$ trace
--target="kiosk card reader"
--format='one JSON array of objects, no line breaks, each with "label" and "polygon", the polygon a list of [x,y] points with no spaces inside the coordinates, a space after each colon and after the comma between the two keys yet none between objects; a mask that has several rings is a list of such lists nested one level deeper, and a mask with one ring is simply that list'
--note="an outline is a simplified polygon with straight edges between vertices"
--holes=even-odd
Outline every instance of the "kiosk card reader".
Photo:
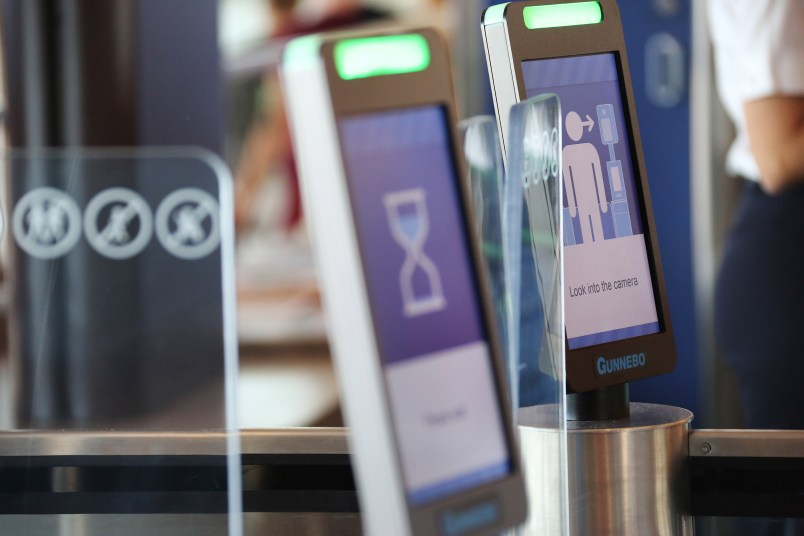
[{"label": "kiosk card reader", "polygon": [[545,93],[559,95],[564,130],[561,154],[563,177],[563,245],[567,383],[573,392],[584,392],[619,385],[634,380],[670,372],[675,366],[675,348],[647,182],[619,12],[614,0],[559,2],[555,0],[536,0],[495,5],[484,12],[482,29],[503,150],[506,151],[510,107],[518,102]]},{"label": "kiosk card reader", "polygon": [[525,521],[526,507],[521,469],[505,391],[505,373],[478,248],[468,212],[470,204],[455,143],[452,87],[446,47],[434,32],[425,30],[401,34],[347,34],[308,36],[290,42],[284,53],[282,76],[297,159],[300,166],[305,206],[316,254],[350,441],[366,532],[375,535],[433,535],[494,534]]}]

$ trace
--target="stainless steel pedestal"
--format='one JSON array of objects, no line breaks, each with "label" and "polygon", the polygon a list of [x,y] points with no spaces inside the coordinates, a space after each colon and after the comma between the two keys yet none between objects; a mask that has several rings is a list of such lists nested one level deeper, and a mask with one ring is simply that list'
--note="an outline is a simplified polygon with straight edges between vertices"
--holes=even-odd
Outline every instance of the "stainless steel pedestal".
[{"label": "stainless steel pedestal", "polygon": [[[693,535],[693,525],[689,507],[688,434],[692,413],[680,408],[632,402],[629,419],[597,422],[583,421],[569,421],[567,425],[567,448],[570,534],[574,536],[599,535],[670,536]],[[555,420],[555,410],[537,407],[520,411],[520,431],[530,499],[531,515],[525,534],[561,534],[562,509],[545,507],[555,502],[540,499],[560,493],[561,472],[560,435],[554,424],[545,424],[548,413]]]}]

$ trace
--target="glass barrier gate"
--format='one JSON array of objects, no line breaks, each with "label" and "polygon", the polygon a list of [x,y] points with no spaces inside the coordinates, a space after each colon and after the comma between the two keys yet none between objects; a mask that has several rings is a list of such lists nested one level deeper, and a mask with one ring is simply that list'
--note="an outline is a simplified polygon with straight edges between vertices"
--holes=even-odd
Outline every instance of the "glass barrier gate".
[{"label": "glass barrier gate", "polygon": [[118,534],[141,532],[144,526],[182,525],[190,514],[204,516],[217,534],[241,535],[240,450],[234,411],[234,385],[237,373],[231,180],[223,164],[201,151],[58,151],[7,152],[3,163],[6,177],[4,250],[7,254],[9,350],[2,362],[3,430],[0,434],[0,533],[75,534],[97,529]]}]

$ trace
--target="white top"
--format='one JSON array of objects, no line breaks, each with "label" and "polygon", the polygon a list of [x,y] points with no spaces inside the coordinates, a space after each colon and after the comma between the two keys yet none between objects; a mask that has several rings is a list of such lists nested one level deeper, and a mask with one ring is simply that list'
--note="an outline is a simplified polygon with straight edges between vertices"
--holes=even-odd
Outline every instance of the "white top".
[{"label": "white top", "polygon": [[749,145],[743,106],[745,102],[773,95],[792,95],[804,96],[804,0],[709,0],[709,24],[714,48],[718,91],[725,108],[735,124],[737,136],[728,153],[726,165],[728,173],[759,181],[759,170]]}]

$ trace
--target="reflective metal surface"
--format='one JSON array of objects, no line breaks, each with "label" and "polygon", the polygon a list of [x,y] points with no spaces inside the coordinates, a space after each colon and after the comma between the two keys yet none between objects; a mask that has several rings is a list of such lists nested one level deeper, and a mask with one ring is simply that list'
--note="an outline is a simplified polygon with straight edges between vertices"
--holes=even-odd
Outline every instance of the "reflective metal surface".
[{"label": "reflective metal surface", "polygon": [[178,536],[191,534],[201,536],[218,536],[226,533],[227,516],[210,514],[192,515],[79,515],[48,515],[34,516],[22,515],[0,516],[0,534],[10,534],[30,536],[88,536],[112,534],[116,536],[139,536],[145,534],[156,536]]},{"label": "reflective metal surface", "polygon": [[[0,534],[35,536],[104,536],[110,534],[117,536],[140,536],[144,534],[151,536],[218,536],[226,532],[226,515],[201,514],[189,515],[162,514],[157,515],[63,515],[23,516],[0,516]],[[296,514],[272,513],[245,513],[244,518],[244,529],[247,536],[267,535],[276,536],[354,536],[362,534],[359,514],[300,513]]]},{"label": "reflective metal surface", "polygon": [[[691,491],[690,500],[692,514],[696,516],[707,516],[741,518],[736,524],[743,534],[803,534],[804,528],[804,431],[776,430],[696,430],[689,434]],[[799,518],[796,523],[772,522],[768,518]],[[754,518],[753,522],[744,518]]]},{"label": "reflective metal surface", "polygon": [[734,457],[757,458],[804,458],[804,431],[780,430],[692,430],[689,436],[689,448],[691,457]]},{"label": "reflective metal surface", "polygon": [[[193,432],[95,432],[19,431],[0,433],[0,535],[95,535],[218,536],[226,533],[229,515],[220,512],[218,468],[225,458],[225,433],[221,431]],[[241,433],[245,512],[242,517],[245,534],[281,536],[349,536],[363,533],[348,456],[347,431],[342,428],[289,429],[245,430]],[[149,499],[148,506],[136,510],[144,497]],[[188,481],[198,484],[187,488]]]},{"label": "reflective metal surface", "polygon": [[306,512],[302,513],[244,513],[245,532],[247,536],[267,535],[276,536],[357,536],[363,534],[360,515],[355,513],[317,513]]},{"label": "reflective metal surface", "polygon": [[[804,431],[758,430],[688,430],[692,414],[680,408],[632,403],[630,420],[568,423],[571,534],[662,535],[692,535],[689,501],[690,486],[686,457],[703,460],[707,458],[804,459]],[[51,458],[53,491],[64,493],[79,491],[76,467],[58,467],[58,460],[73,456],[91,457],[118,456],[219,456],[222,432],[162,433],[0,432],[0,458],[38,456]],[[44,515],[0,515],[0,534],[52,535],[71,534],[89,535],[114,533],[123,536],[146,533],[165,536],[223,534],[227,516],[218,514],[48,514]],[[292,429],[246,430],[241,432],[244,460],[252,456],[251,468],[272,463],[265,461],[276,455],[348,455],[346,428],[296,428]],[[555,494],[560,482],[559,434],[553,427],[553,412],[535,406],[523,412],[520,432],[531,497],[543,497]],[[244,514],[245,534],[345,536],[361,534],[359,513],[343,511],[317,512],[252,511]],[[560,534],[560,513],[542,507],[550,501],[531,500],[531,519],[523,534]],[[271,488],[250,476],[245,481],[247,491],[258,494],[253,505],[260,508],[279,508]],[[277,458],[275,463],[287,463],[286,458]],[[333,497],[337,491],[324,492]]]},{"label": "reflective metal surface", "polygon": [[[189,456],[220,455],[226,432],[69,432],[47,431],[15,431],[11,432],[0,432],[0,457],[35,456],[100,456],[185,455]],[[290,429],[246,430],[241,432],[242,454],[348,454],[345,428],[294,428]]]},{"label": "reflective metal surface", "polygon": [[[570,535],[602,534],[643,536],[660,535],[690,535],[694,532],[689,513],[688,430],[692,415],[688,410],[666,406],[631,403],[631,419],[596,422],[583,421],[569,422],[567,430],[569,473],[569,505]],[[543,411],[536,407],[521,413],[520,428],[523,455],[526,461],[529,493],[536,497],[554,493],[559,474],[556,430],[543,427]],[[559,512],[538,511],[539,501],[531,501],[531,525],[527,534],[559,534]]]},{"label": "reflective metal surface", "polygon": [[[542,411],[538,423],[528,426],[520,424],[519,431],[527,491],[529,499],[529,515],[528,520],[522,530],[523,536],[557,535],[566,533],[560,516],[561,510],[554,507],[556,501],[549,498],[555,497],[562,488],[562,478],[565,474],[561,469],[563,465],[562,454],[562,433],[553,423],[552,415],[545,419],[546,411]],[[526,409],[531,410],[540,408],[537,406]],[[531,412],[527,417],[534,417]],[[520,411],[520,418],[524,417]]]}]

